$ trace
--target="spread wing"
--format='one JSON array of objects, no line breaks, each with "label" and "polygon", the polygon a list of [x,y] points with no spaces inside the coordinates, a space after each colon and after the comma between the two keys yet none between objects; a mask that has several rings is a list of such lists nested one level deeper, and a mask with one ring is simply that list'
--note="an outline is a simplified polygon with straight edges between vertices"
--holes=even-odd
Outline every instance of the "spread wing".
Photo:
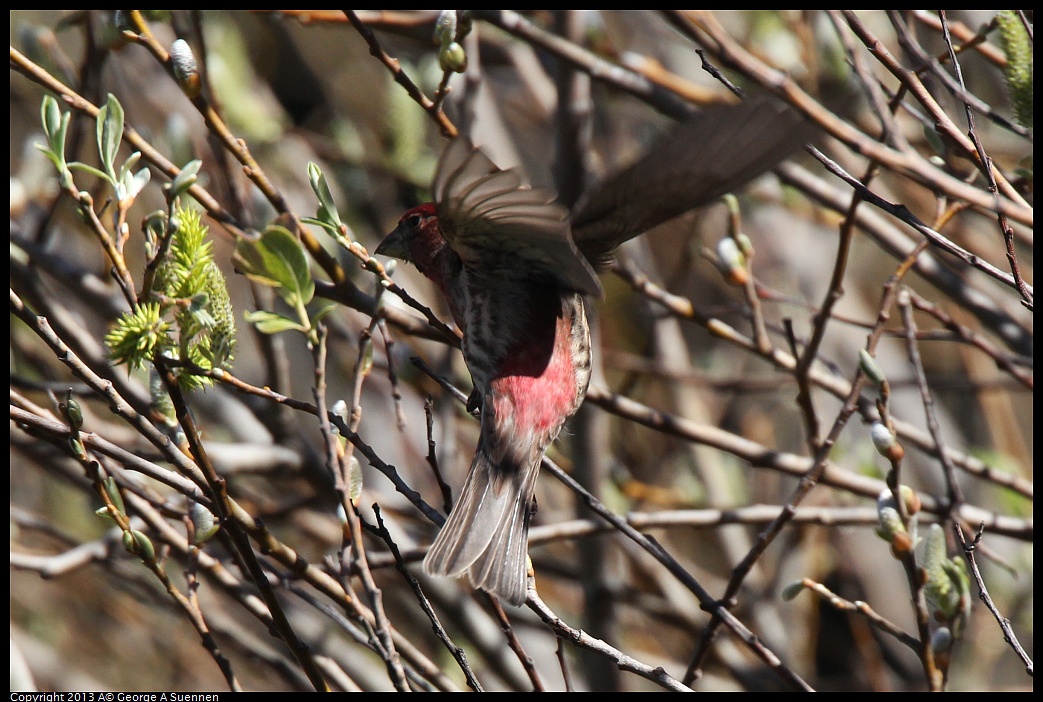
[{"label": "spread wing", "polygon": [[504,274],[528,275],[534,271],[553,276],[563,287],[586,294],[601,295],[602,291],[597,275],[573,242],[568,217],[568,210],[556,202],[553,194],[526,186],[516,171],[499,169],[486,155],[463,138],[455,138],[447,147],[441,158],[433,185],[434,197],[444,237],[465,263],[477,267],[497,261],[510,267]]},{"label": "spread wing", "polygon": [[810,124],[786,104],[767,95],[757,95],[739,104],[707,109],[679,125],[672,135],[632,166],[612,176],[595,188],[577,205],[572,221],[574,239],[580,250],[595,266],[605,262],[619,244],[656,226],[738,188],[776,165],[805,143],[814,133]]}]

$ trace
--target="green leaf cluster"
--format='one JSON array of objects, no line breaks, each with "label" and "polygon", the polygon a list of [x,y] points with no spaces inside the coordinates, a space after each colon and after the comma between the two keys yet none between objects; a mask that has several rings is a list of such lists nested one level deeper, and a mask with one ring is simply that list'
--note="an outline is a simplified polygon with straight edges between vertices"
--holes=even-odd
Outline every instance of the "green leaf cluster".
[{"label": "green leaf cluster", "polygon": [[134,152],[117,168],[117,156],[121,144],[124,127],[124,112],[120,102],[109,93],[107,103],[99,111],[96,122],[96,140],[103,170],[78,162],[69,163],[70,168],[90,173],[110,183],[115,191],[117,201],[127,208],[150,180],[151,174],[147,168],[143,168],[135,173],[133,169],[141,157],[140,152]]},{"label": "green leaf cluster", "polygon": [[[152,300],[123,315],[106,338],[116,360],[137,367],[162,353],[207,370],[226,367],[231,363],[235,342],[234,313],[227,290],[226,281],[214,259],[213,244],[207,239],[208,231],[197,211],[177,206],[169,224],[172,230],[168,250],[158,266],[152,290]],[[182,370],[179,374],[179,382],[185,390],[209,386],[212,380]]]},{"label": "green leaf cluster", "polygon": [[67,162],[65,154],[66,139],[71,113],[61,111],[56,100],[49,95],[44,98],[41,105],[41,119],[47,141],[46,145],[36,145],[55,166],[63,189],[70,190],[74,188],[72,170],[87,172],[107,182],[113,187],[117,200],[124,208],[129,207],[151,178],[151,172],[146,168],[133,170],[140,158],[140,152],[134,152],[117,168],[117,159],[124,128],[124,112],[120,102],[109,93],[106,104],[100,109],[96,121],[96,140],[102,169],[78,162]]},{"label": "green leaf cluster", "polygon": [[333,309],[331,305],[310,316],[305,306],[314,298],[315,285],[311,275],[307,257],[298,239],[286,228],[272,224],[255,240],[241,238],[237,241],[233,257],[236,269],[254,282],[274,288],[278,295],[294,310],[295,316],[288,316],[264,310],[247,313],[246,319],[257,327],[262,333],[271,334],[289,330],[295,330],[305,334],[312,343],[317,342],[314,324]]},{"label": "green leaf cluster", "polygon": [[[213,249],[198,212],[180,207],[179,198],[194,185],[201,163],[194,160],[185,166],[166,190],[169,211],[150,214],[143,227],[147,255],[155,267],[155,276],[146,275],[141,302],[119,319],[106,338],[115,361],[137,368],[163,354],[208,370],[229,365],[235,342],[234,315],[223,275],[214,260]],[[117,161],[124,129],[124,111],[118,100],[110,94],[96,119],[96,137],[101,169],[81,163],[66,161],[65,150],[70,114],[62,112],[53,96],[42,99],[41,118],[47,142],[37,146],[55,166],[64,190],[76,191],[72,170],[89,173],[111,184],[118,202],[116,221],[125,227],[122,216],[151,178],[148,168],[133,172],[141,154],[135,151],[121,164]],[[180,371],[180,382],[186,390],[211,384],[209,379]]]}]

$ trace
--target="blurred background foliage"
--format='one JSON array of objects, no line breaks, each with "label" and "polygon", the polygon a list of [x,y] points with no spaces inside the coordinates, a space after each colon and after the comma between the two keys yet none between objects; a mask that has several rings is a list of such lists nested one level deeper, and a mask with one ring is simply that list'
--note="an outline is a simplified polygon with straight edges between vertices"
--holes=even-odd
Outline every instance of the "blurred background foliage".
[{"label": "blurred background foliage", "polygon": [[[869,432],[882,407],[904,449],[899,479],[920,495],[919,534],[940,522],[947,556],[963,563],[955,523],[971,538],[986,523],[976,560],[993,602],[1033,656],[1032,111],[1009,86],[1031,93],[1031,14],[989,12],[893,12],[476,11],[460,44],[468,63],[463,73],[443,72],[433,37],[438,11],[357,11],[354,24],[341,12],[154,12],[117,19],[110,11],[12,11],[10,107],[11,239],[11,689],[74,690],[366,689],[611,690],[770,690],[806,686],[824,690],[1031,690],[1033,680],[970,580],[959,627],[922,600],[902,567],[925,559],[878,538],[878,500],[893,465],[875,450]],[[422,577],[418,561],[437,530],[417,501],[445,511],[432,456],[451,487],[463,482],[479,428],[443,383],[470,392],[466,369],[445,328],[429,322],[383,285],[368,254],[406,209],[423,201],[446,136],[456,129],[565,199],[640,156],[685,112],[734,99],[726,84],[775,92],[820,126],[819,158],[804,150],[739,193],[731,211],[722,202],[683,216],[626,245],[596,307],[599,367],[586,404],[549,455],[593,496],[581,496],[544,470],[530,547],[541,604],[503,612],[465,582]],[[236,504],[265,588],[227,527],[198,550],[185,537],[194,490],[147,477],[135,458],[166,475],[180,472],[170,452],[122,414],[25,320],[38,314],[96,377],[159,428],[147,372],[112,366],[101,340],[129,305],[110,273],[114,262],[41,151],[40,101],[50,93],[71,113],[66,158],[98,166],[91,109],[113,95],[125,110],[124,158],[142,145],[152,179],[127,212],[126,269],[139,282],[146,271],[143,218],[167,206],[161,186],[194,158],[202,161],[194,194],[227,281],[239,337],[230,376],[187,399],[208,454]],[[356,407],[360,519],[387,532],[359,534],[367,559],[350,546],[355,520],[338,521],[339,498],[321,425],[302,405],[316,402],[316,358],[302,334],[259,335],[242,317],[252,309],[286,310],[281,301],[231,268],[234,241],[277,221],[306,238],[318,297],[338,303],[326,324],[325,401]],[[59,404],[70,386],[83,411],[84,449],[127,500],[123,525],[94,515],[109,502],[70,446]],[[300,221],[318,210],[307,164],[324,173],[353,248]],[[177,38],[185,39],[197,62],[201,94],[191,100],[163,62]],[[399,266],[392,279],[442,321],[452,320],[437,291],[411,267]],[[749,282],[735,286],[716,252],[730,230],[747,235],[755,253],[740,266]],[[623,516],[660,546],[686,578],[598,515],[598,508]],[[103,225],[111,227],[111,189],[78,171],[75,186],[90,193]],[[827,158],[882,199],[908,210],[852,201],[853,189],[825,166]],[[889,392],[868,382],[846,402],[868,345]],[[122,547],[128,527],[147,535],[157,552],[149,567]],[[467,658],[464,667],[438,639],[422,599]],[[918,641],[945,625],[957,636],[928,655]],[[724,626],[704,609],[727,597],[733,617]],[[284,629],[267,619],[272,595],[287,621]],[[395,568],[392,541],[421,590]],[[846,611],[827,592],[872,611]],[[979,153],[995,164],[991,191]],[[804,592],[791,600],[780,596],[795,581]]]}]

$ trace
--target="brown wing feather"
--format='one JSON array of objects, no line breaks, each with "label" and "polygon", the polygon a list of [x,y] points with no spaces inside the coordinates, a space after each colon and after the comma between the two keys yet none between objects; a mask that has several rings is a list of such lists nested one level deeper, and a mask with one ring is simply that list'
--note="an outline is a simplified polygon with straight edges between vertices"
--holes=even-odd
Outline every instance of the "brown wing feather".
[{"label": "brown wing feather", "polygon": [[557,203],[552,193],[526,186],[516,171],[500,169],[481,151],[462,138],[457,138],[448,145],[440,161],[433,188],[438,215],[446,239],[466,265],[480,266],[489,251],[516,258],[519,274],[527,274],[526,267],[555,278],[566,288],[586,294],[601,295],[601,287],[597,275],[573,242],[566,208]]},{"label": "brown wing feather", "polygon": [[577,246],[595,266],[604,263],[621,243],[679,215],[740,187],[776,165],[805,143],[813,134],[813,128],[792,108],[768,95],[758,95],[733,106],[711,108],[682,123],[671,136],[632,166],[612,176],[593,190],[576,207],[572,218],[573,234]]}]

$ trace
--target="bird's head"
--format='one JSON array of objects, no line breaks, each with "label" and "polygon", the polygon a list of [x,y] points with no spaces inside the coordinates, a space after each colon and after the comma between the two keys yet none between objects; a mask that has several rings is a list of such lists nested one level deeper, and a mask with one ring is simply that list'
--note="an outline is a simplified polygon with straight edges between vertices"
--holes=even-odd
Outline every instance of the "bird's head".
[{"label": "bird's head", "polygon": [[440,285],[445,286],[447,276],[451,274],[448,267],[453,264],[452,258],[458,260],[442,233],[434,203],[426,203],[408,210],[400,219],[395,229],[388,234],[376,249],[374,253],[404,260],[413,263],[421,273]]}]

